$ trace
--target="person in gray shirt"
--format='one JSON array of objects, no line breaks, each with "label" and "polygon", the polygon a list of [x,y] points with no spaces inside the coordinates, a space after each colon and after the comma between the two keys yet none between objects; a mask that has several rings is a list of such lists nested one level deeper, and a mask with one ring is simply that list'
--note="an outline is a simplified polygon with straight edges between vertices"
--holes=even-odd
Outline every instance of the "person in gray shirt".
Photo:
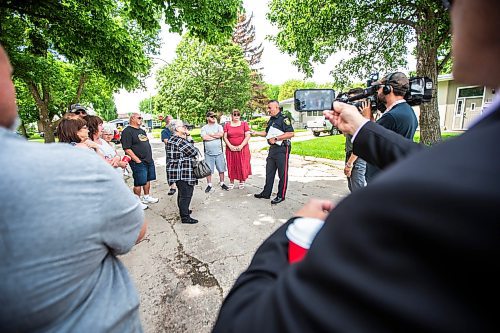
[{"label": "person in gray shirt", "polygon": [[[228,186],[224,182],[224,174],[227,169],[223,148],[222,139],[223,134],[224,134],[222,126],[217,123],[216,113],[210,111],[206,113],[207,124],[202,127],[200,134],[203,140],[204,147],[205,159],[213,173],[216,167],[219,174],[220,185],[223,190],[229,190]],[[212,182],[212,174],[207,177],[207,186],[204,193],[209,193],[213,187]]]},{"label": "person in gray shirt", "polygon": [[124,266],[116,256],[128,252],[145,234],[146,226],[139,200],[133,195],[113,169],[93,152],[77,149],[68,144],[37,144],[27,142],[12,132],[17,115],[14,87],[11,80],[12,69],[4,49],[0,46],[0,158],[3,171],[0,180],[0,275],[0,332],[142,332],[138,311],[139,303],[138,295]]}]

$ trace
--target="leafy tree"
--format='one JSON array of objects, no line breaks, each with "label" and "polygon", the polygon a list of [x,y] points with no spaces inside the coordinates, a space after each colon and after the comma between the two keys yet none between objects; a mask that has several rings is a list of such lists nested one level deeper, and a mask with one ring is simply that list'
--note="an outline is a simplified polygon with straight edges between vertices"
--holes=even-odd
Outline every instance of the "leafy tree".
[{"label": "leafy tree", "polygon": [[[227,38],[231,34],[242,0],[228,0],[222,4],[216,0],[161,1],[157,0],[120,0],[82,1],[76,0],[20,1],[0,0],[0,41],[7,50],[15,71],[14,76],[22,80],[28,88],[37,107],[41,124],[46,134],[45,138],[46,142],[53,142],[54,117],[72,103],[79,101],[90,79],[89,72],[96,72],[107,80],[106,87],[132,89],[138,87],[149,72],[151,65],[151,61],[147,54],[156,52],[158,48],[158,34],[162,13],[171,31],[179,32],[188,27],[194,35],[212,42]],[[62,67],[61,63],[76,65],[79,70],[76,89],[67,93],[63,109],[60,103],[53,100],[57,90],[53,85],[66,79],[58,76]],[[102,107],[109,111],[113,107],[109,101],[100,100]]]},{"label": "leafy tree", "polygon": [[280,101],[291,98],[295,95],[294,94],[295,90],[300,89],[305,89],[314,88],[317,86],[316,83],[312,82],[304,82],[306,81],[291,79],[293,80],[288,80],[285,82],[280,86],[278,100]]},{"label": "leafy tree", "polygon": [[266,84],[266,88],[265,93],[271,101],[272,100],[278,100],[279,96],[280,89],[280,85],[278,85]]},{"label": "leafy tree", "polygon": [[[340,50],[348,50],[353,57],[340,62],[333,73],[336,84],[347,87],[351,77],[366,78],[372,71],[389,72],[406,64],[407,46],[416,41],[415,53],[417,60],[417,75],[428,76],[437,84],[437,75],[449,63],[450,53],[450,31],[449,14],[444,10],[439,1],[431,0],[345,0],[320,1],[316,0],[271,0],[268,17],[279,29],[279,33],[273,39],[281,50],[296,57],[295,63],[309,76],[312,72],[312,62],[325,62],[329,55]],[[421,106],[420,124],[422,141],[428,144],[441,140],[437,102],[435,97],[432,102]]]},{"label": "leafy tree", "polygon": [[208,44],[186,34],[178,46],[176,52],[176,57],[172,63],[164,67],[158,72],[157,77],[159,91],[157,104],[158,110],[166,110],[170,113],[187,121],[197,123],[204,122],[206,111],[214,111],[220,115],[229,112],[234,108],[243,109],[250,99],[250,69],[240,47],[230,42],[222,43],[216,46]]}]

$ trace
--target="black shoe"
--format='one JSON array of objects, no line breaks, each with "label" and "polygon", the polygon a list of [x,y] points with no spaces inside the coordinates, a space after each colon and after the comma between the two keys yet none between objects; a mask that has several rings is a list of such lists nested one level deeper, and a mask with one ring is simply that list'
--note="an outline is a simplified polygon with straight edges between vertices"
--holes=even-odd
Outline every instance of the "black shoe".
[{"label": "black shoe", "polygon": [[189,208],[189,214],[193,213],[192,212],[191,208],[190,210]]},{"label": "black shoe", "polygon": [[229,189],[227,185],[226,184],[222,184],[221,187],[223,190],[229,191]]},{"label": "black shoe", "polygon": [[205,193],[209,193],[211,191],[212,187],[213,186],[207,186],[205,190]]},{"label": "black shoe", "polygon": [[171,196],[171,195],[175,194],[176,190],[177,189],[171,188],[168,193],[167,195]]},{"label": "black shoe", "polygon": [[266,199],[270,199],[270,196],[267,196],[262,193],[257,193],[259,194],[254,194],[254,197],[259,199],[262,198]]},{"label": "black shoe", "polygon": [[278,204],[284,201],[286,199],[277,196],[277,197],[272,200],[271,203],[273,205]]},{"label": "black shoe", "polygon": [[198,223],[198,220],[194,219],[190,217],[188,218],[183,219],[182,218],[181,223],[186,224],[194,224]]}]

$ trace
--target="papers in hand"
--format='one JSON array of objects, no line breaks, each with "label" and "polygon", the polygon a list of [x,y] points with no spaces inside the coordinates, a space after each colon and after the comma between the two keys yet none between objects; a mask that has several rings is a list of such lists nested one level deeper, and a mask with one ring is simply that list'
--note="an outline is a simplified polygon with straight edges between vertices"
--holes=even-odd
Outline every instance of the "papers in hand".
[{"label": "papers in hand", "polygon": [[[280,135],[284,134],[284,132],[274,127],[270,127],[269,131],[267,132],[266,139],[268,139],[280,136]],[[281,145],[282,141],[276,141],[275,144],[280,145]]]}]

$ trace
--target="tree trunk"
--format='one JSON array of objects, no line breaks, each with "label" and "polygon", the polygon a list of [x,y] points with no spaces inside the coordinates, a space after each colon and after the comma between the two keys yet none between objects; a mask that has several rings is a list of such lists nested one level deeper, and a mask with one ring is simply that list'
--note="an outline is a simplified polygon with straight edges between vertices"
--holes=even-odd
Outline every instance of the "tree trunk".
[{"label": "tree trunk", "polygon": [[45,87],[43,99],[40,95],[39,90],[37,86],[33,81],[29,81],[27,84],[32,95],[36,103],[39,113],[41,126],[44,133],[44,143],[50,143],[55,142],[54,129],[52,125],[52,120],[49,114],[49,107],[48,109],[50,99],[48,91]]},{"label": "tree trunk", "polygon": [[77,103],[81,102],[80,101],[81,96],[83,92],[84,88],[87,78],[87,74],[83,73],[80,76],[76,93],[75,101],[73,102]]},{"label": "tree trunk", "polygon": [[417,76],[428,76],[432,81],[435,88],[431,102],[420,105],[420,118],[419,122],[420,128],[420,142],[429,145],[441,141],[441,136],[439,114],[437,98],[437,75],[437,46],[432,44],[430,36],[436,33],[427,28],[427,31],[417,32]]},{"label": "tree trunk", "polygon": [[28,136],[24,121],[21,118],[21,123],[19,127],[19,129],[20,129],[23,136],[27,139],[30,137]]}]

